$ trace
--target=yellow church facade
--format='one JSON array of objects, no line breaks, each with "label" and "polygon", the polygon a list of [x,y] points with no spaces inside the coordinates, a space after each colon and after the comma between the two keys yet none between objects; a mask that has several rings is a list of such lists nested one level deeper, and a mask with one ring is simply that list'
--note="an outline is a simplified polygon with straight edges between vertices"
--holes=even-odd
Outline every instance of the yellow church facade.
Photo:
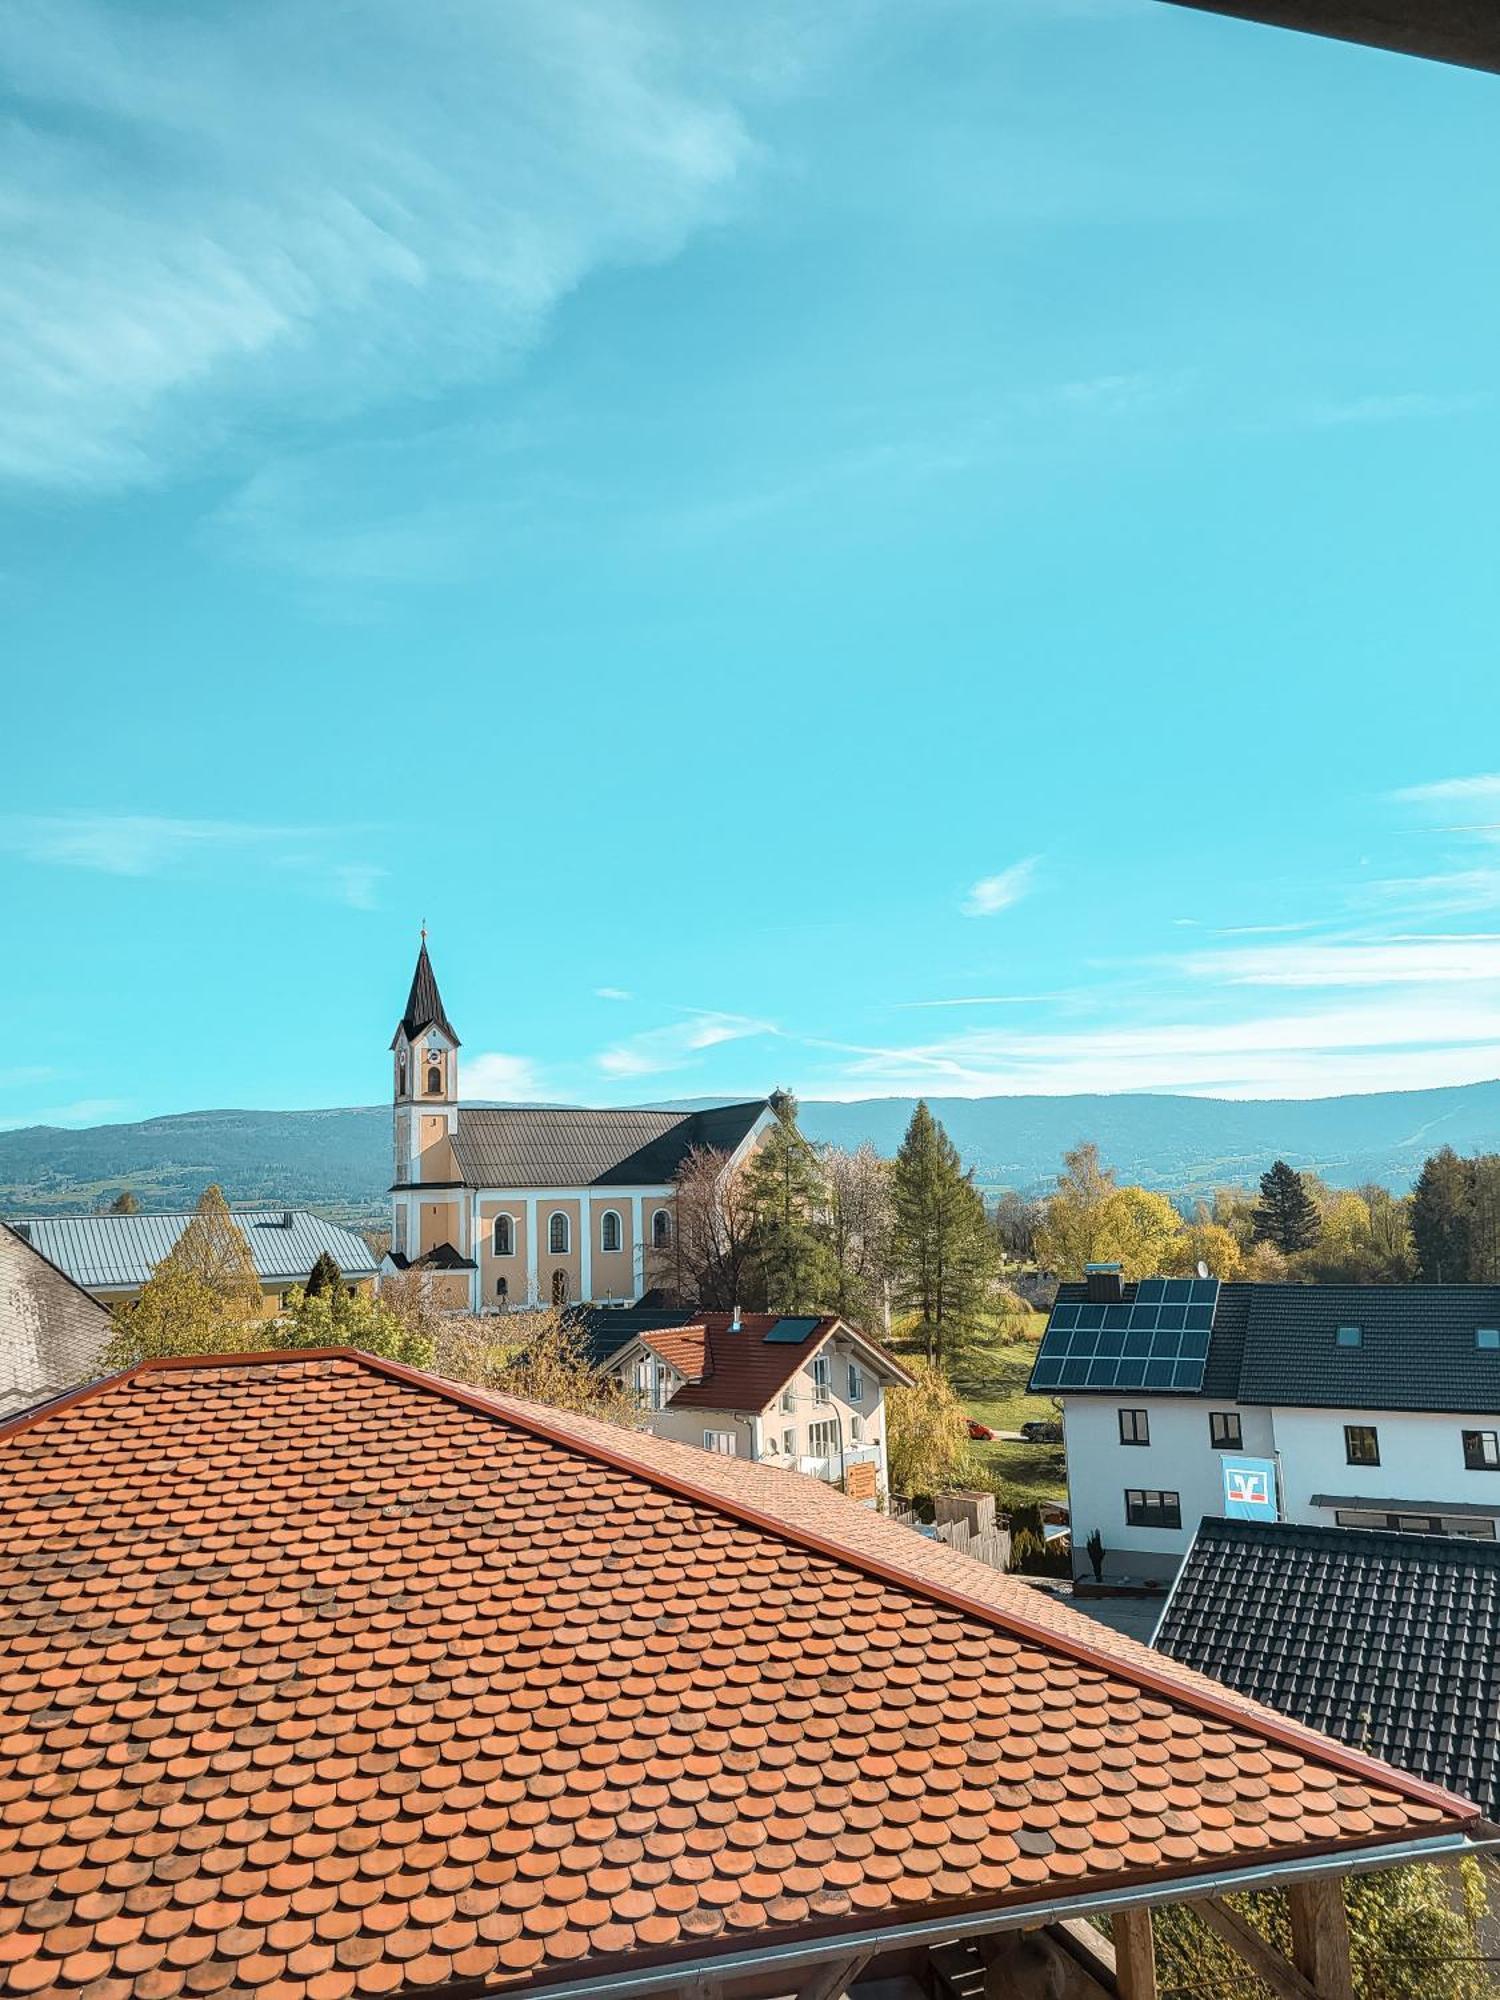
[{"label": "yellow church facade", "polygon": [[444,1009],[424,936],[404,1012],[392,1040],[394,1154],[390,1271],[419,1270],[434,1302],[447,1311],[491,1312],[543,1302],[627,1305],[671,1285],[675,1271],[675,1175],[691,1151],[710,1148],[737,1164],[754,1146],[774,1116],[764,1099],[694,1111],[536,1106],[464,1108],[459,1099],[459,1038]]}]

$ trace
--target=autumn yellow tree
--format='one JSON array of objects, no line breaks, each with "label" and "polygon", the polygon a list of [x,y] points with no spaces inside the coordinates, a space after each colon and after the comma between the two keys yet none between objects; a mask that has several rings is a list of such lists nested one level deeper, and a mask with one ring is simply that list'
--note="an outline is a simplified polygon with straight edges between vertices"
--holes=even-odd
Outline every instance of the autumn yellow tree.
[{"label": "autumn yellow tree", "polygon": [[158,1265],[137,1298],[114,1308],[114,1331],[101,1356],[102,1365],[110,1371],[152,1358],[220,1352],[262,1345],[260,1323],[226,1312],[222,1298],[202,1277],[168,1257]]},{"label": "autumn yellow tree", "polygon": [[506,1394],[573,1413],[624,1424],[637,1424],[642,1413],[634,1393],[607,1371],[594,1368],[583,1327],[559,1307],[538,1307],[482,1317],[447,1317],[438,1324],[434,1368],[440,1375],[491,1392]]},{"label": "autumn yellow tree", "polygon": [[891,1491],[905,1495],[926,1495],[951,1488],[967,1476],[971,1458],[967,1416],[945,1371],[937,1362],[916,1359],[907,1363],[914,1386],[887,1391],[886,1402],[888,1469]]},{"label": "autumn yellow tree", "polygon": [[202,1192],[194,1215],[165,1260],[207,1286],[221,1302],[226,1317],[255,1320],[265,1314],[265,1303],[247,1239],[235,1219],[219,1185],[211,1184]]},{"label": "autumn yellow tree", "polygon": [[1195,1275],[1201,1262],[1212,1276],[1228,1283],[1242,1277],[1245,1266],[1244,1253],[1234,1235],[1224,1225],[1200,1217],[1183,1228],[1173,1242],[1169,1256],[1161,1268],[1166,1275]]},{"label": "autumn yellow tree", "polygon": [[1118,1186],[1112,1171],[1100,1165],[1097,1147],[1087,1143],[1066,1155],[1055,1193],[1047,1199],[1036,1247],[1038,1262],[1064,1279],[1076,1279],[1091,1262],[1118,1262],[1130,1279],[1174,1268],[1183,1229],[1182,1219],[1166,1196],[1139,1186]]}]

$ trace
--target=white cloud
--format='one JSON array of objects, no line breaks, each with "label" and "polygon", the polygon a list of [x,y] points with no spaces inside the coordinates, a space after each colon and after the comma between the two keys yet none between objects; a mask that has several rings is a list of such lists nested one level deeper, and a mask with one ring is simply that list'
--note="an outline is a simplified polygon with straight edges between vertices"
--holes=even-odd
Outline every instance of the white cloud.
[{"label": "white cloud", "polygon": [[486,1052],[464,1058],[460,1073],[464,1096],[508,1102],[534,1102],[542,1093],[536,1069],[529,1059],[504,1052]]},{"label": "white cloud", "polygon": [[1011,907],[1029,892],[1041,857],[1033,856],[1015,863],[996,874],[976,881],[969,890],[962,906],[963,914],[972,917],[988,917]]},{"label": "white cloud", "polygon": [[376,907],[376,889],[386,870],[372,863],[343,859],[337,848],[348,835],[333,828],[178,818],[157,815],[69,812],[51,815],[17,815],[0,819],[0,850],[36,864],[79,868],[122,877],[148,877],[167,874],[189,875],[272,868],[302,880],[311,892],[365,911]]},{"label": "white cloud", "polygon": [[614,1002],[630,1002],[634,997],[629,991],[611,986],[602,986],[595,989],[595,997],[604,1000]]},{"label": "white cloud", "polygon": [[1486,391],[1447,393],[1413,391],[1370,395],[1314,405],[1306,411],[1307,421],[1317,427],[1375,425],[1419,419],[1437,419],[1468,414],[1490,406],[1492,396]]},{"label": "white cloud", "polygon": [[680,1022],[647,1031],[599,1053],[597,1065],[607,1075],[619,1078],[641,1077],[692,1067],[694,1056],[726,1042],[778,1032],[770,1023],[729,1013],[703,1010]]},{"label": "white cloud", "polygon": [[1439,985],[1500,980],[1500,937],[1477,935],[1252,947],[1193,955],[1182,962],[1192,976],[1226,984],[1292,988]]},{"label": "white cloud", "polygon": [[[797,86],[863,12],[848,6],[832,29],[799,27],[795,10],[777,6],[737,14],[661,0],[367,1],[357,14],[272,0],[249,10],[117,9],[100,0],[14,0],[0,12],[0,56],[12,107],[0,143],[0,477],[64,488],[112,488],[161,477],[228,440],[264,434],[273,421],[318,425],[387,400],[422,396],[511,367],[542,337],[557,305],[596,270],[670,258],[695,231],[724,217],[758,154],[746,119],[751,106]],[[368,527],[349,563],[375,560]]]},{"label": "white cloud", "polygon": [[1491,773],[1458,777],[1402,788],[1392,793],[1391,797],[1397,802],[1422,804],[1433,803],[1445,805],[1476,803],[1486,808],[1500,808],[1500,774]]}]

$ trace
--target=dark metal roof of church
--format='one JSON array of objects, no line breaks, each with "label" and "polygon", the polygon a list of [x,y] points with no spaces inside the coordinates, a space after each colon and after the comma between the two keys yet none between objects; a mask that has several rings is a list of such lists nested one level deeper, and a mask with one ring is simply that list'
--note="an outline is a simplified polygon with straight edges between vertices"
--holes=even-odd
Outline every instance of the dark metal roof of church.
[{"label": "dark metal roof of church", "polygon": [[445,1012],[423,935],[405,1011],[392,1040],[392,1049],[403,1032],[409,1042],[415,1042],[426,1029],[436,1026],[457,1048],[461,1043]]},{"label": "dark metal roof of church", "polygon": [[734,1152],[767,1108],[763,1099],[694,1111],[525,1107],[497,1109],[461,1108],[453,1141],[454,1155],[465,1186],[488,1188],[607,1186],[663,1186],[670,1182],[689,1153],[696,1149]]}]

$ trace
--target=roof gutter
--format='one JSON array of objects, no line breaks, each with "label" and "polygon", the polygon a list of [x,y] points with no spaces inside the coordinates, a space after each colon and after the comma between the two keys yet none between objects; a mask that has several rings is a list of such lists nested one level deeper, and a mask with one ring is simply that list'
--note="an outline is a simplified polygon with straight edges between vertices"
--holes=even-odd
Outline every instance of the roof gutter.
[{"label": "roof gutter", "polygon": [[1500,1837],[1477,1841],[1460,1834],[1397,1843],[1387,1847],[1326,1854],[1245,1869],[1217,1871],[1119,1889],[1017,1904],[916,1922],[841,1931],[787,1943],[696,1956],[567,1981],[540,1980],[519,1989],[514,1981],[470,1989],[478,2000],[513,2000],[518,1991],[545,1993],[549,2000],[621,2000],[773,1970],[794,1972],[824,1961],[866,1953],[886,1953],[1089,1916],[1107,1916],[1122,1909],[1193,1901],[1325,1877],[1368,1873],[1392,1867],[1433,1862],[1500,1849]]}]

